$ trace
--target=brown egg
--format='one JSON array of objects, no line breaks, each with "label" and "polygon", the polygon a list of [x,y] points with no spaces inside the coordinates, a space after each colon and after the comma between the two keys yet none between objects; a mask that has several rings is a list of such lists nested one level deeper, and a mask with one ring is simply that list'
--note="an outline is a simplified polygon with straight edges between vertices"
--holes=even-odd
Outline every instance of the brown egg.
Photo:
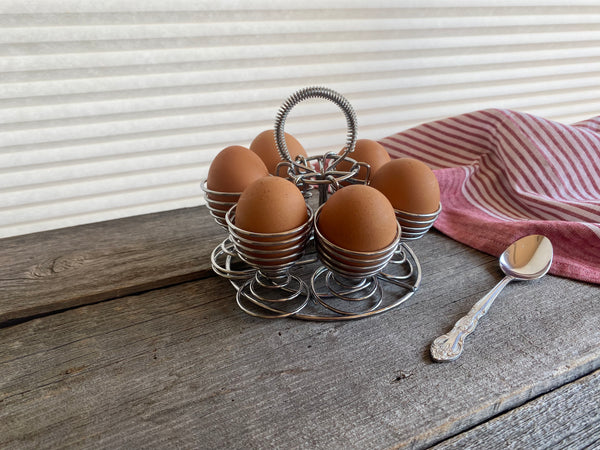
[{"label": "brown egg", "polygon": [[[304,198],[296,186],[284,178],[269,176],[260,179],[251,184],[244,192],[240,198],[236,211],[235,224],[237,228],[243,230],[238,232],[245,240],[237,245],[244,245],[238,249],[245,257],[247,262],[258,267],[269,267],[292,263],[299,257],[309,237],[308,218],[307,209]],[[265,233],[265,235],[249,233]]]},{"label": "brown egg", "polygon": [[335,192],[322,207],[317,226],[324,237],[332,243],[347,250],[363,252],[372,252],[380,250],[391,244],[396,237],[398,227],[393,208],[385,196],[375,189],[365,185],[350,185]]},{"label": "brown egg", "polygon": [[303,196],[299,189],[291,182],[283,178],[271,176],[267,176],[254,181],[242,194],[237,204],[235,225],[243,230],[259,233],[278,233],[288,231],[298,227],[305,223],[308,218],[306,204]]},{"label": "brown egg", "polygon": [[246,187],[259,178],[266,176],[268,173],[266,166],[260,158],[246,147],[235,145],[223,149],[213,160],[210,166],[207,178],[207,188],[219,192],[239,193],[243,192]]},{"label": "brown egg", "polygon": [[418,160],[410,158],[401,158],[390,161],[383,166],[374,174],[370,185],[383,193],[389,200],[395,209],[414,214],[429,214],[434,212],[438,209],[440,201],[440,192],[438,182],[432,170],[425,164]]},{"label": "brown egg", "polygon": [[[374,140],[364,139],[359,139],[356,142],[354,151],[347,156],[358,162],[363,162],[369,164],[370,168],[369,177],[369,182],[378,169],[391,160],[390,156],[383,146]],[[348,161],[345,160],[338,164],[336,170],[348,171],[352,168],[352,164]],[[355,178],[365,181],[367,171],[365,167],[361,167]],[[338,153],[343,154],[344,149]]]},{"label": "brown egg", "polygon": [[[269,174],[267,168],[259,157],[247,148],[242,146],[235,145],[224,148],[213,160],[208,171],[206,186],[209,190],[226,193],[229,193],[229,195],[207,194],[208,199],[213,201],[222,202],[235,203],[244,189],[254,181]],[[224,212],[229,209],[229,205],[214,204],[213,207]],[[238,195],[230,195],[236,192]]]},{"label": "brown egg", "polygon": [[[271,174],[284,177],[287,175],[282,171],[278,174],[275,173],[277,165],[283,161],[278,151],[276,143],[274,130],[267,130],[260,133],[252,142],[249,148],[259,156],[262,160]],[[292,160],[293,160],[299,155],[308,156],[303,146],[291,135],[285,132],[285,141]]]}]

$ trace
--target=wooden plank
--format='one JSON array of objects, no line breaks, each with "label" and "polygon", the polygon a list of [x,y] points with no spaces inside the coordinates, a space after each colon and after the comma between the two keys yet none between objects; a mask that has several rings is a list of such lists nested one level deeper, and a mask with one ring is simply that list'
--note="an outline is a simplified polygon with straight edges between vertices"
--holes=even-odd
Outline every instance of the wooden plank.
[{"label": "wooden plank", "polygon": [[67,308],[99,301],[207,276],[210,272],[209,253],[226,234],[211,219],[205,207],[198,207],[140,216],[38,233],[0,240],[0,326],[4,323]]},{"label": "wooden plank", "polygon": [[466,344],[464,355],[455,363],[433,364],[428,353],[431,340],[451,327],[501,276],[496,260],[433,232],[412,246],[423,264],[423,283],[418,293],[396,311],[358,321],[330,323],[255,319],[240,312],[233,299],[233,290],[225,280],[215,277],[65,311],[0,329],[0,448],[73,446],[92,447],[279,448],[339,448],[426,447],[455,435],[600,367],[600,306],[597,286],[549,276],[537,281],[509,284]]},{"label": "wooden plank", "polygon": [[529,402],[524,405],[444,442],[433,448],[438,449],[493,448],[597,448],[600,443],[600,411],[598,407],[600,400],[600,370]]}]

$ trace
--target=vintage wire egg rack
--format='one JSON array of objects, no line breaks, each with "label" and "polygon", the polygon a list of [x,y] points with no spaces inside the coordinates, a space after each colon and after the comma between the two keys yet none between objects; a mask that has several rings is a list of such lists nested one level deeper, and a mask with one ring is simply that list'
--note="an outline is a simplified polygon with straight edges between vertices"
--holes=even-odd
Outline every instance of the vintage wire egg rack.
[{"label": "vintage wire egg rack", "polygon": [[[349,156],[354,150],[357,133],[356,115],[350,103],[340,94],[326,87],[307,87],[292,94],[279,109],[274,126],[276,145],[283,160],[278,167],[286,168],[288,177],[304,194],[307,204],[308,220],[298,228],[282,233],[265,234],[248,232],[235,226],[236,203],[241,193],[215,192],[202,185],[209,212],[220,226],[227,230],[228,235],[211,253],[211,264],[215,273],[229,280],[236,291],[236,303],[246,314],[263,318],[278,318],[289,317],[307,320],[327,321],[359,319],[388,311],[404,303],[418,290],[422,280],[420,261],[406,242],[420,238],[430,229],[441,210],[441,206],[432,214],[421,215],[395,210],[398,223],[398,232],[394,241],[387,247],[376,252],[356,252],[343,249],[328,241],[318,229],[318,219],[321,208],[329,195],[348,183],[367,183],[354,177],[363,166],[370,172],[368,164],[355,161]],[[320,98],[334,102],[343,111],[347,125],[347,137],[344,151],[339,154],[333,152],[311,157],[298,156],[295,160],[291,159],[285,140],[284,129],[286,118],[295,105],[309,98]],[[337,166],[343,159],[353,164],[348,171],[337,170]],[[318,205],[314,205],[315,201],[313,191],[318,191]]]}]

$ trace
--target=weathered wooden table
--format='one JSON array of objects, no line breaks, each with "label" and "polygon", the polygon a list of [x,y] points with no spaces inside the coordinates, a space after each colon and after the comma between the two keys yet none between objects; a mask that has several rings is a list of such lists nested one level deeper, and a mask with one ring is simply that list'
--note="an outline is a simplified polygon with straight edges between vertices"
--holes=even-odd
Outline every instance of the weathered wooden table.
[{"label": "weathered wooden table", "polygon": [[209,253],[225,236],[203,207],[198,207],[0,240],[0,448],[104,447],[109,448],[391,448],[402,447],[485,448],[580,447],[600,445],[600,287],[552,276],[526,284],[511,283],[467,342],[463,356],[453,363],[433,364],[428,353],[431,340],[446,331],[502,276],[495,258],[466,247],[434,231],[412,245],[423,267],[423,282],[417,293],[400,307],[382,315],[348,322],[311,322],[292,319],[268,320],[251,317],[238,310],[231,285],[211,272]]}]

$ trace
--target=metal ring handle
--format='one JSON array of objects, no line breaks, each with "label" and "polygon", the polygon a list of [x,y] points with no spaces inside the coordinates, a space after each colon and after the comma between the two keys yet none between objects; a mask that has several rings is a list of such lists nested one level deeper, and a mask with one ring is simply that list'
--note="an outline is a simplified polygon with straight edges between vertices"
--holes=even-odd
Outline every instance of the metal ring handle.
[{"label": "metal ring handle", "polygon": [[293,107],[302,101],[311,98],[323,98],[331,101],[338,105],[346,117],[347,127],[347,134],[345,151],[341,157],[334,161],[330,167],[332,170],[349,153],[354,150],[357,134],[357,121],[354,109],[345,97],[333,90],[325,87],[313,86],[315,87],[307,87],[297,91],[285,100],[278,112],[275,123],[275,137],[278,150],[283,159],[293,164],[285,139],[284,127],[286,118]]}]

